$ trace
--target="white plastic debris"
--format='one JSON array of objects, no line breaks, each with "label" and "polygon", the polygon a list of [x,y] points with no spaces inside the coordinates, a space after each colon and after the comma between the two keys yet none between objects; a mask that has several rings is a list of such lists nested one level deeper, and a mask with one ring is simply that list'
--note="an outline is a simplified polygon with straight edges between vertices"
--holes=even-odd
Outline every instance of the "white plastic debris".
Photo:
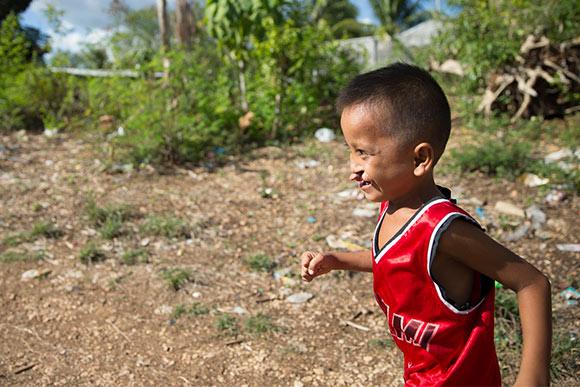
[{"label": "white plastic debris", "polygon": [[372,217],[377,216],[377,212],[375,209],[359,208],[355,208],[352,213],[354,217],[355,216],[360,217],[365,217],[369,218]]},{"label": "white plastic debris", "polygon": [[316,160],[312,159],[308,160],[305,160],[297,161],[296,164],[298,167],[298,168],[303,169],[315,168],[319,166],[320,164],[320,162]]},{"label": "white plastic debris", "polygon": [[304,292],[300,293],[297,293],[293,294],[288,297],[287,297],[286,301],[293,304],[297,304],[304,303],[311,299],[314,296],[310,293]]},{"label": "white plastic debris", "polygon": [[39,271],[35,269],[31,269],[22,273],[21,278],[22,281],[27,281],[36,278],[40,276],[40,272]]},{"label": "white plastic debris", "polygon": [[537,175],[529,173],[525,173],[523,177],[523,181],[526,186],[531,187],[536,187],[544,185],[549,183],[549,179],[545,178],[542,178]]},{"label": "white plastic debris", "polygon": [[547,219],[546,214],[542,211],[541,211],[539,207],[535,205],[532,205],[525,210],[526,214],[526,216],[532,223],[533,228],[535,229],[539,229],[543,223],[545,223]]},{"label": "white plastic debris", "polygon": [[546,195],[545,200],[548,204],[553,205],[555,205],[563,201],[566,197],[567,196],[565,192],[557,190],[552,190]]},{"label": "white plastic debris", "polygon": [[248,313],[248,311],[244,308],[240,306],[237,306],[233,307],[217,308],[219,309],[217,310],[223,313],[227,313],[234,314],[243,315]]},{"label": "white plastic debris", "polygon": [[576,152],[577,154],[573,153],[570,148],[564,148],[546,155],[544,159],[545,163],[552,163],[557,162],[561,160],[575,156],[578,157],[580,156],[580,152]]},{"label": "white plastic debris", "polygon": [[315,138],[319,141],[325,143],[333,141],[336,137],[334,131],[328,128],[321,128],[315,131]]},{"label": "white plastic debris", "polygon": [[57,135],[58,133],[58,129],[52,129],[46,128],[43,133],[46,137],[53,137]]},{"label": "white plastic debris", "polygon": [[364,197],[364,195],[360,190],[356,189],[348,189],[337,193],[336,195],[339,199],[344,200],[353,199],[362,200]]},{"label": "white plastic debris", "polygon": [[158,315],[168,315],[172,313],[173,312],[173,308],[171,306],[167,305],[162,305],[155,309],[154,313]]},{"label": "white plastic debris", "polygon": [[557,244],[556,246],[560,251],[573,252],[580,252],[580,244]]}]

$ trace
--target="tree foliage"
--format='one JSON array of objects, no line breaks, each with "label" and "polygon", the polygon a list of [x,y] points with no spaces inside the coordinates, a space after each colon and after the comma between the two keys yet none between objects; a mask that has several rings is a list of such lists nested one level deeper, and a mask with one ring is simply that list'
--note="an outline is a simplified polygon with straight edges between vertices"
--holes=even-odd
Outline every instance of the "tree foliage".
[{"label": "tree foliage", "polygon": [[375,15],[379,20],[384,31],[390,35],[394,35],[395,33],[412,26],[426,19],[427,15],[422,8],[419,0],[368,0]]},{"label": "tree foliage", "polygon": [[0,0],[0,22],[2,22],[10,13],[19,14],[25,11],[28,7],[31,4],[32,0]]}]

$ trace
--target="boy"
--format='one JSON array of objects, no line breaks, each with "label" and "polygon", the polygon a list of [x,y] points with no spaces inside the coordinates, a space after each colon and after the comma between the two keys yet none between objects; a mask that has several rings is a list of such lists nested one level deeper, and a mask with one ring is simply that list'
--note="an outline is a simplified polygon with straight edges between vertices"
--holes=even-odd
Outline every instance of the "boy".
[{"label": "boy", "polygon": [[450,133],[450,109],[443,91],[428,73],[414,66],[398,63],[355,77],[343,91],[337,102],[343,134],[350,152],[351,180],[355,182],[368,200],[381,203],[379,219],[370,251],[351,252],[303,253],[301,260],[303,280],[307,281],[333,270],[351,270],[373,272],[375,298],[386,316],[391,335],[404,354],[404,385],[432,386],[437,385],[501,385],[493,335],[494,279],[517,293],[523,333],[523,347],[521,365],[516,384],[520,386],[548,385],[551,338],[550,284],[547,278],[531,265],[486,235],[477,222],[450,200],[449,191],[435,184],[433,170],[443,152]]}]

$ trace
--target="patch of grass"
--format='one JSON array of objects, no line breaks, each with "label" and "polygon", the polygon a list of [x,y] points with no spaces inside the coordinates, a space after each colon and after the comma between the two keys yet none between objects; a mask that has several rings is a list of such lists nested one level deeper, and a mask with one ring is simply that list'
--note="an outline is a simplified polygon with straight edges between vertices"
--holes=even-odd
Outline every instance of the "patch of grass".
[{"label": "patch of grass", "polygon": [[107,218],[100,228],[99,231],[103,239],[110,240],[121,235],[122,235],[122,224],[123,224],[121,219],[117,217],[110,217],[112,218]]},{"label": "patch of grass", "polygon": [[49,221],[44,221],[35,224],[29,234],[31,239],[37,239],[38,237],[42,237],[54,239],[61,237],[64,233],[53,223]]},{"label": "patch of grass", "polygon": [[87,264],[91,264],[96,262],[100,262],[105,261],[106,257],[105,253],[98,248],[94,243],[89,243],[84,246],[81,250],[79,254],[79,259],[82,263]]},{"label": "patch of grass", "polygon": [[215,326],[218,331],[223,332],[229,334],[236,334],[239,332],[239,328],[238,319],[231,315],[223,313],[219,315],[216,320]]},{"label": "patch of grass", "polygon": [[102,227],[108,220],[115,219],[121,222],[128,220],[134,215],[132,210],[129,206],[125,205],[110,206],[104,207],[99,207],[93,198],[89,197],[86,202],[85,207],[85,212],[92,224],[96,227]]},{"label": "patch of grass", "polygon": [[274,325],[270,316],[260,313],[259,313],[254,316],[250,317],[244,321],[244,330],[250,333],[255,334],[261,334],[263,333],[276,331],[279,329]]},{"label": "patch of grass", "polygon": [[189,306],[183,304],[179,304],[175,306],[172,314],[172,318],[176,320],[182,316],[186,315],[191,316],[197,316],[204,315],[209,313],[209,308],[199,303],[194,303]]},{"label": "patch of grass", "polygon": [[245,261],[251,270],[256,271],[269,272],[274,268],[275,264],[273,260],[268,256],[264,254],[256,254],[246,258]]},{"label": "patch of grass", "polygon": [[180,268],[173,268],[171,269],[166,269],[161,272],[162,277],[168,285],[170,287],[175,291],[180,289],[188,282],[192,280],[191,272],[188,270]]},{"label": "patch of grass", "polygon": [[9,250],[0,254],[0,262],[5,263],[17,262],[28,261],[36,261],[40,260],[44,258],[44,251],[39,251],[32,254],[26,252]]},{"label": "patch of grass", "polygon": [[522,347],[522,340],[517,301],[514,293],[508,290],[502,289],[496,290],[495,311],[495,330],[494,335],[496,348],[502,371],[507,373],[514,369],[517,369]]},{"label": "patch of grass", "polygon": [[190,231],[184,221],[176,217],[168,216],[150,216],[141,227],[141,231],[150,235],[161,236],[169,238],[190,237]]},{"label": "patch of grass", "polygon": [[453,159],[453,166],[464,172],[469,172],[480,171],[491,176],[506,177],[515,178],[528,170],[534,161],[528,156],[532,148],[530,143],[524,141],[516,142],[509,142],[500,140],[488,139],[477,145],[468,145],[464,146],[459,150],[454,148],[451,152]]},{"label": "patch of grass", "polygon": [[579,355],[579,350],[580,346],[578,345],[577,338],[574,333],[564,332],[556,332],[553,338],[551,363],[550,372],[553,380],[564,377],[573,377],[577,376],[577,360]]},{"label": "patch of grass", "polygon": [[147,251],[143,249],[136,249],[130,250],[125,252],[121,257],[121,263],[127,265],[134,265],[140,263],[148,263],[149,259]]},{"label": "patch of grass", "polygon": [[10,235],[3,240],[2,243],[7,246],[17,246],[23,243],[28,242],[32,242],[41,237],[50,238],[55,239],[61,237],[64,233],[53,223],[49,221],[42,221],[33,225],[32,231],[25,232],[21,232]]}]

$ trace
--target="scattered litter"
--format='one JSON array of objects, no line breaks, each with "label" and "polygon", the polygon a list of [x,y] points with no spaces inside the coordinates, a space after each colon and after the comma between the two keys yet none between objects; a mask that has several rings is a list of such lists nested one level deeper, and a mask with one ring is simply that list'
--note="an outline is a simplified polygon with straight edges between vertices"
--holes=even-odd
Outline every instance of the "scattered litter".
[{"label": "scattered litter", "polygon": [[40,272],[39,271],[35,269],[31,269],[22,273],[21,278],[22,281],[27,281],[36,278],[40,275]]},{"label": "scattered litter", "polygon": [[329,235],[326,237],[326,241],[330,248],[335,249],[345,249],[351,251],[356,251],[365,250],[365,248],[357,244],[341,239],[334,235]]},{"label": "scattered litter", "polygon": [[546,203],[550,204],[551,205],[555,205],[565,200],[567,196],[565,192],[557,190],[553,190],[549,192],[545,198]]},{"label": "scattered litter", "polygon": [[158,315],[168,315],[172,313],[173,312],[173,308],[171,306],[167,305],[162,305],[155,309],[154,313]]},{"label": "scattered litter", "polygon": [[313,298],[313,294],[305,292],[301,292],[303,293],[297,293],[293,294],[288,297],[287,297],[286,301],[293,304],[299,304],[304,303],[308,301],[312,298]]},{"label": "scattered litter", "polygon": [[577,151],[573,153],[570,148],[563,148],[563,149],[551,153],[547,155],[546,155],[544,159],[545,163],[552,163],[557,162],[564,159],[573,157],[574,156],[578,158],[580,158],[580,150],[577,150]]},{"label": "scattered litter", "polygon": [[565,299],[566,303],[568,306],[577,305],[580,298],[580,292],[573,287],[568,287],[559,294]]},{"label": "scattered litter", "polygon": [[368,218],[377,216],[377,211],[375,208],[371,209],[367,208],[361,208],[359,207],[354,209],[352,213],[354,215],[352,216],[362,217],[366,217]]},{"label": "scattered litter", "polygon": [[501,213],[505,214],[524,218],[525,214],[524,210],[511,203],[502,201],[498,201],[495,206],[495,210]]},{"label": "scattered litter", "polygon": [[505,234],[504,239],[503,237],[504,240],[509,242],[514,241],[516,241],[526,236],[530,228],[530,226],[528,223],[524,223],[516,228],[515,230],[509,233]]},{"label": "scattered litter", "polygon": [[580,244],[573,243],[575,244],[558,244],[555,246],[559,249],[557,250],[568,252],[580,252]]},{"label": "scattered litter", "polygon": [[134,168],[132,163],[128,163],[126,164],[113,164],[110,169],[110,172],[115,173],[128,173],[132,172]]},{"label": "scattered litter", "polygon": [[314,224],[317,220],[314,216],[310,216],[307,218],[307,222],[312,224],[313,222]]},{"label": "scattered litter", "polygon": [[345,325],[352,327],[359,330],[367,332],[370,330],[369,328],[355,323],[351,321],[345,320],[340,321]]},{"label": "scattered litter", "polygon": [[353,199],[362,200],[364,197],[364,193],[358,189],[347,189],[336,194],[337,197],[343,200],[349,199]]},{"label": "scattered litter", "polygon": [[494,281],[494,285],[496,289],[500,289],[504,287],[503,286],[500,282],[496,281]]},{"label": "scattered litter", "polygon": [[310,160],[301,160],[296,162],[296,166],[297,165],[299,169],[306,169],[315,168],[319,166],[320,164],[320,162],[316,160],[312,159],[308,159]]},{"label": "scattered litter", "polygon": [[119,126],[115,131],[107,135],[107,139],[110,140],[116,137],[121,137],[125,136],[125,129],[121,126]]},{"label": "scattered litter", "polygon": [[484,208],[478,206],[478,207],[475,208],[475,212],[478,217],[482,220],[485,220],[486,218],[486,216]]},{"label": "scattered litter", "polygon": [[315,133],[315,138],[319,141],[325,143],[333,141],[336,137],[334,131],[328,128],[319,128]]},{"label": "scattered litter", "polygon": [[526,186],[531,187],[536,187],[544,185],[549,183],[549,179],[545,178],[542,178],[537,175],[529,173],[527,173],[523,175],[523,182]]},{"label": "scattered litter", "polygon": [[227,313],[234,314],[243,315],[248,313],[248,311],[244,308],[240,306],[234,306],[236,307],[217,308],[217,310],[223,313]]},{"label": "scattered litter", "polygon": [[43,133],[46,137],[53,137],[57,135],[58,133],[58,129],[50,129],[46,128]]},{"label": "scattered litter", "polygon": [[525,210],[527,218],[532,222],[532,227],[535,229],[540,229],[542,225],[546,222],[547,218],[545,213],[539,209],[539,207],[535,205],[532,205]]}]

